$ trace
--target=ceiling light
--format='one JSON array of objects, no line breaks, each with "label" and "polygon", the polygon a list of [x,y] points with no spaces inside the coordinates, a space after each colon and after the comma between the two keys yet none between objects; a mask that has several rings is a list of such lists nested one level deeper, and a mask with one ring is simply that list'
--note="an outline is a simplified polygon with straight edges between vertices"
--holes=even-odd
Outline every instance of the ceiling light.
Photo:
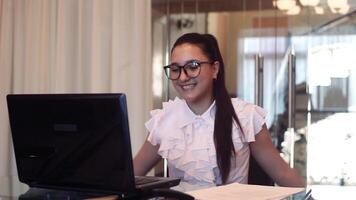
[{"label": "ceiling light", "polygon": [[349,5],[347,5],[343,6],[342,8],[340,8],[338,12],[341,14],[345,14],[349,11],[350,7]]},{"label": "ceiling light", "polygon": [[347,1],[348,0],[327,0],[327,4],[328,4],[330,8],[340,8],[348,4]]},{"label": "ceiling light", "polygon": [[329,5],[331,11],[334,13],[346,14],[348,11],[350,7],[348,4],[347,0],[327,0],[327,4]]},{"label": "ceiling light", "polygon": [[320,15],[324,14],[324,9],[323,8],[319,6],[316,6],[314,7],[315,13]]},{"label": "ceiling light", "polygon": [[320,2],[320,0],[299,0],[302,5],[305,6],[317,6]]},{"label": "ceiling light", "polygon": [[285,13],[288,15],[296,15],[300,13],[301,9],[301,7],[297,5],[296,5],[290,9]]},{"label": "ceiling light", "polygon": [[289,10],[296,6],[296,1],[294,0],[277,0],[276,3],[277,8],[280,10]]}]

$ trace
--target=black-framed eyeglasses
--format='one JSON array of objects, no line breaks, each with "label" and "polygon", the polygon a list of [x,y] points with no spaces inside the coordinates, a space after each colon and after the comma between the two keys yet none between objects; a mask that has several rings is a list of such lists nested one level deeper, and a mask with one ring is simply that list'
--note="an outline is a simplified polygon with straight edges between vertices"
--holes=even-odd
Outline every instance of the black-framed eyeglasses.
[{"label": "black-framed eyeglasses", "polygon": [[174,63],[167,66],[164,66],[164,70],[167,77],[171,80],[176,80],[180,77],[182,69],[183,69],[184,73],[190,78],[194,78],[198,76],[199,76],[201,69],[201,65],[204,64],[211,64],[214,62],[207,61],[203,61],[191,60],[193,61],[189,61],[182,66],[179,65]]}]

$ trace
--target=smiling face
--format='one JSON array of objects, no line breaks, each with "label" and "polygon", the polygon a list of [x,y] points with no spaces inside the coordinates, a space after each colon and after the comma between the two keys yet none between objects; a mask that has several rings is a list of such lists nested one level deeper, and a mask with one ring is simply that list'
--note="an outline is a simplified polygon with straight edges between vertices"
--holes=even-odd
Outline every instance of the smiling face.
[{"label": "smiling face", "polygon": [[[182,69],[180,76],[177,80],[173,80],[172,82],[176,90],[179,94],[181,98],[185,99],[189,106],[201,106],[206,107],[206,103],[209,106],[213,100],[213,81],[217,76],[219,68],[219,62],[214,62],[213,64],[209,64],[205,63],[200,65],[200,73],[197,77],[193,78],[188,77]],[[172,62],[181,66],[185,65],[188,62],[194,60],[199,62],[203,61],[211,61],[207,56],[203,54],[202,50],[197,46],[193,44],[185,43],[175,47],[172,52],[171,59]]]}]

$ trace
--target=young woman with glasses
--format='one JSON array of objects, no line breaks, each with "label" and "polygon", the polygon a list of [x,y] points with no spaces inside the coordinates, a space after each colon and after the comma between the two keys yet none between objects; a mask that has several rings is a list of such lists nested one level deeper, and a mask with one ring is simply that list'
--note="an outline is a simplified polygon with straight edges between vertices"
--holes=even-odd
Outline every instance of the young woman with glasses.
[{"label": "young woman with glasses", "polygon": [[184,191],[209,187],[236,182],[247,183],[250,153],[279,186],[290,186],[303,187],[304,183],[300,176],[284,162],[279,153],[273,145],[265,123],[266,112],[261,108],[237,98],[230,98],[225,86],[224,65],[215,37],[209,34],[188,33],[177,39],[171,51],[171,64],[164,67],[165,72],[180,96],[163,104],[163,108],[151,112],[152,117],[145,125],[149,132],[147,139],[134,159],[134,165],[135,175],[145,175],[162,157],[168,160],[169,173],[171,177],[181,178],[181,182],[178,188]]}]

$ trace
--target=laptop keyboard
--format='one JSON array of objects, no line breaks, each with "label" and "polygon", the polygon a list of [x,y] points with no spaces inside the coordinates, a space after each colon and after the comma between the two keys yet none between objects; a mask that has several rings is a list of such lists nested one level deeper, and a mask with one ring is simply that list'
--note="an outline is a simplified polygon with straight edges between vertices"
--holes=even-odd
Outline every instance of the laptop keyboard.
[{"label": "laptop keyboard", "polygon": [[135,179],[135,184],[137,185],[141,185],[145,184],[152,183],[159,181],[160,180],[156,178],[158,177],[152,177],[140,176],[136,176]]}]

